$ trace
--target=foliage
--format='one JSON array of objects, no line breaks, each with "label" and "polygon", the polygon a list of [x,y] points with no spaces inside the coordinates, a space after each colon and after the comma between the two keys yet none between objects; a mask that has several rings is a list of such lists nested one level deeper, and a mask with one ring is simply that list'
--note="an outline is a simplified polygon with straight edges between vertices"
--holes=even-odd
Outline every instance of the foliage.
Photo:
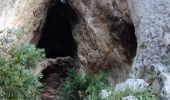
[{"label": "foliage", "polygon": [[108,73],[100,72],[96,74],[95,73],[94,77],[89,76],[91,75],[87,76],[86,80],[87,79],[89,82],[88,87],[86,91],[88,94],[87,99],[90,100],[101,100],[101,94],[100,96],[101,91],[107,89],[105,90],[110,89],[111,89],[111,87],[108,82],[106,78],[107,78],[109,74]]},{"label": "foliage", "polygon": [[30,45],[29,43],[26,43],[22,44],[19,46],[17,46],[13,48],[11,48],[11,51],[10,49],[9,53],[11,56],[11,58],[12,62],[17,64],[19,61],[21,65],[26,67],[27,68],[33,68],[37,66],[37,62],[38,62],[43,58],[45,57],[44,53],[43,55],[44,51],[43,49],[37,49],[33,46],[35,45]]},{"label": "foliage", "polygon": [[150,87],[147,88],[142,91],[135,91],[128,88],[124,91],[119,92],[113,91],[115,90],[112,91],[110,96],[109,99],[110,100],[119,100],[123,97],[130,96],[135,96],[135,97],[139,99],[137,100],[157,100],[157,95],[156,97],[155,91],[152,91],[154,90]]},{"label": "foliage", "polygon": [[17,29],[15,28],[11,28],[13,29],[7,28],[6,30],[8,34],[14,34],[19,38],[20,38],[28,31],[23,27],[18,28]]},{"label": "foliage", "polygon": [[5,52],[9,51],[7,50],[16,45],[15,41],[18,39],[22,40],[21,37],[24,36],[25,32],[26,34],[26,29],[22,27],[20,28],[15,29],[17,28],[10,29],[8,27],[6,30],[5,29],[3,35],[0,36],[1,50],[5,50],[3,51]]},{"label": "foliage", "polygon": [[[121,100],[122,97],[130,96],[134,96],[140,100],[157,100],[157,93],[154,88],[150,86],[142,91],[134,91],[130,89],[125,89],[125,91],[118,92],[114,90],[114,86],[112,86],[108,83],[106,78],[108,77],[109,73],[100,72],[95,74],[88,73],[83,77],[80,73],[73,70],[70,70],[68,74],[68,76],[65,80],[63,84],[61,85],[60,90],[61,94],[58,99],[61,100]],[[102,89],[107,91],[109,95],[107,98],[103,98],[101,94]]]},{"label": "foliage", "polygon": [[105,89],[109,86],[107,82],[106,77],[108,74],[109,73],[98,72],[100,73],[94,74],[89,73],[84,76],[84,77],[78,72],[71,70],[70,70],[68,74],[68,76],[65,81],[61,86],[60,88],[61,88],[60,90],[61,94],[59,98],[59,100],[99,100],[101,99],[100,95],[100,91],[103,89]]},{"label": "foliage", "polygon": [[41,89],[41,85],[39,81],[37,80],[39,79],[41,75],[34,75],[32,72],[32,68],[34,68],[37,64],[37,62],[44,58],[43,50],[37,49],[32,45],[28,43],[22,43],[21,45],[17,45],[14,43],[14,39],[13,36],[18,35],[24,34],[22,30],[9,31],[9,29],[6,34],[0,39],[1,45],[2,43],[0,50],[0,93],[0,99],[3,100],[38,100],[40,93]]}]

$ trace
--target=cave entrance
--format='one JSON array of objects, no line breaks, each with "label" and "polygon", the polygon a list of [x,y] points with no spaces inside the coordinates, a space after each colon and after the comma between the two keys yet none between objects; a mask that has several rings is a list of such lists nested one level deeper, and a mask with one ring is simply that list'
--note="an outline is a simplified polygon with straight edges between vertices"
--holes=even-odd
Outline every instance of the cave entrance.
[{"label": "cave entrance", "polygon": [[40,37],[38,42],[37,45],[38,48],[43,48],[45,49],[46,57],[49,58],[64,57],[68,56],[73,57],[75,56],[76,48],[76,44],[73,38],[72,33],[72,26],[74,21],[75,23],[76,15],[73,10],[69,5],[69,4],[62,3],[61,1],[57,0],[54,5],[51,6],[48,10],[44,25],[42,29],[42,32],[40,33]]},{"label": "cave entrance", "polygon": [[135,28],[133,24],[131,24],[124,22],[121,28],[120,29],[120,33],[119,31],[118,37],[120,38],[121,44],[125,49],[124,54],[125,55],[127,56],[127,59],[131,60],[130,62],[132,63],[132,59],[136,56],[137,43],[137,39],[135,33]]},{"label": "cave entrance", "polygon": [[111,31],[115,34],[112,34],[113,39],[118,43],[116,44],[122,47],[120,48],[124,48],[119,51],[121,51],[120,54],[125,57],[124,61],[129,64],[131,65],[133,62],[134,57],[136,56],[137,44],[137,39],[135,33],[135,28],[133,24],[134,23],[130,21],[128,22],[126,21],[121,18],[113,17],[113,22],[111,26]]},{"label": "cave entrance", "polygon": [[46,58],[53,58],[53,64],[52,62],[42,71],[43,77],[39,80],[42,82],[43,86],[43,90],[41,95],[41,99],[44,100],[50,99],[51,100],[52,98],[55,99],[55,95],[56,97],[58,87],[62,81],[67,75],[67,69],[74,67],[73,66],[73,65],[69,63],[74,63],[74,61],[73,60],[69,61],[67,61],[67,58],[71,59],[76,57],[77,48],[75,40],[73,38],[72,34],[72,30],[74,26],[77,22],[78,20],[77,15],[70,5],[68,3],[64,3],[60,0],[52,0],[51,6],[48,9],[45,21],[44,22],[44,26],[42,27],[43,28],[36,31],[40,31],[33,37],[32,42],[35,42],[37,48],[42,48],[45,50]]}]

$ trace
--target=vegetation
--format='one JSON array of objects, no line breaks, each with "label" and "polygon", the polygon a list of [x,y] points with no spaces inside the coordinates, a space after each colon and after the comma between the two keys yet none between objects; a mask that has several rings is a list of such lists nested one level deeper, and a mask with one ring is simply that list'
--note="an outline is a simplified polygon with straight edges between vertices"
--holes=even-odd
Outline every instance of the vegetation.
[{"label": "vegetation", "polygon": [[109,88],[108,82],[107,84],[106,76],[108,75],[107,73],[103,73],[101,72],[94,75],[90,73],[87,74],[83,77],[80,73],[73,70],[70,70],[68,74],[68,76],[65,80],[65,82],[61,85],[60,90],[61,94],[59,98],[59,100],[87,100],[85,99],[90,100],[99,100],[101,99],[100,95],[100,91],[107,88],[108,86]]},{"label": "vegetation", "polygon": [[134,91],[128,88],[124,90],[126,91],[116,92],[117,91],[112,91],[110,96],[109,99],[110,100],[119,100],[123,97],[130,96],[134,96],[139,100],[157,100],[156,91],[153,91],[151,87],[149,87],[147,88],[142,91]]},{"label": "vegetation", "polygon": [[[155,92],[153,88],[149,87],[144,90],[139,92],[131,90],[132,89],[127,89],[124,91],[119,92],[115,91],[113,86],[112,86],[108,83],[106,78],[108,77],[109,73],[100,72],[96,74],[87,73],[84,77],[78,72],[74,71],[75,70],[70,70],[68,76],[63,84],[61,85],[60,90],[61,94],[58,99],[61,100],[121,100],[122,97],[130,96],[134,96],[140,100],[157,100],[156,95],[156,90]],[[102,96],[102,91],[105,91],[106,94],[103,94]],[[105,97],[101,97],[104,95],[106,95]]]},{"label": "vegetation", "polygon": [[44,56],[43,50],[37,49],[32,45],[28,43],[23,43],[19,45],[15,44],[15,36],[19,38],[25,31],[23,29],[15,30],[10,30],[8,29],[3,37],[0,38],[1,45],[0,52],[0,97],[1,100],[38,100],[39,96],[40,96],[41,86],[40,82],[37,80],[39,79],[41,75],[34,75],[32,72],[32,68],[36,67],[37,66],[37,62],[41,60]]}]

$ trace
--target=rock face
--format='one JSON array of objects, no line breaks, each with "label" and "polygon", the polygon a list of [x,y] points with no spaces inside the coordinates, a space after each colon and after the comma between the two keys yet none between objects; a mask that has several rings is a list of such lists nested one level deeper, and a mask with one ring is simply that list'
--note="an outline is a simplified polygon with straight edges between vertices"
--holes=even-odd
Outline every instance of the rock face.
[{"label": "rock face", "polygon": [[[47,3],[47,1],[43,0],[35,0],[37,1],[31,0],[28,1],[24,0],[13,0],[8,2],[4,0],[0,0],[1,4],[0,9],[1,7],[0,14],[0,25],[1,29],[6,28],[10,28],[22,26],[26,26],[28,29],[32,29],[36,28],[39,22],[44,16],[43,14],[47,13],[46,12],[47,7],[46,6],[50,3]],[[48,1],[49,2],[49,0]]]},{"label": "rock face", "polygon": [[[170,75],[169,71],[170,66],[167,62],[168,55],[170,50],[170,24],[168,23],[170,20],[170,0],[35,0],[13,0],[9,1],[5,0],[0,0],[0,34],[3,34],[3,30],[6,28],[21,27],[27,27],[28,33],[25,39],[37,45],[42,35],[46,21],[46,16],[48,9],[52,7],[59,2],[65,5],[69,5],[75,12],[77,17],[75,19],[69,18],[71,25],[73,38],[76,42],[77,48],[75,59],[77,59],[77,63],[82,67],[88,71],[96,72],[100,70],[108,70],[112,72],[114,81],[119,82],[125,80],[128,76],[128,72],[132,66],[131,76],[134,78],[142,78],[150,74],[157,75],[160,79],[161,88],[162,92],[160,93],[164,99],[170,98],[170,83],[169,79]],[[61,10],[59,14],[66,14],[66,12]],[[48,31],[46,35],[53,34]],[[47,39],[47,44],[44,48],[49,46]],[[49,38],[53,37],[53,35]],[[56,51],[59,49],[55,49]]]},{"label": "rock face", "polygon": [[170,16],[170,1],[168,0],[163,0],[165,1],[159,0],[143,0],[139,2],[140,1],[134,0],[128,0],[128,3],[131,14],[132,19],[135,26],[138,45],[136,56],[133,63],[133,72],[135,77],[142,77],[148,74],[152,74],[156,73],[162,80],[164,84],[163,87],[163,93],[162,93],[165,98],[170,98],[170,92],[169,85],[170,83],[168,83],[169,71],[170,65],[169,65],[165,63],[165,59],[167,58],[167,54],[169,54],[170,48],[169,36],[170,32],[169,23],[170,19],[169,14]]},{"label": "rock face", "polygon": [[[12,28],[25,27],[28,31],[29,35],[25,37],[27,39],[24,39],[29,41],[32,37],[33,33],[39,32],[42,28],[45,16],[47,12],[48,7],[49,7],[52,2],[52,0],[28,0],[30,1],[22,0],[14,0],[8,1],[4,0],[0,0],[0,31],[2,32],[7,28]],[[37,37],[33,37],[36,38],[37,40]]]},{"label": "rock face", "polygon": [[73,29],[73,35],[78,44],[77,52],[80,63],[84,68],[88,68],[95,72],[99,70],[112,70],[114,78],[118,81],[125,79],[127,75],[127,70],[130,69],[131,64],[136,52],[136,45],[137,47],[135,33],[134,35],[135,30],[131,21],[130,18],[127,7],[127,2],[123,0],[119,1],[120,0],[107,0],[103,1],[99,0],[90,0],[86,1],[82,0],[69,0],[68,2],[75,10],[78,16],[78,20],[79,20],[78,24],[75,25]]}]

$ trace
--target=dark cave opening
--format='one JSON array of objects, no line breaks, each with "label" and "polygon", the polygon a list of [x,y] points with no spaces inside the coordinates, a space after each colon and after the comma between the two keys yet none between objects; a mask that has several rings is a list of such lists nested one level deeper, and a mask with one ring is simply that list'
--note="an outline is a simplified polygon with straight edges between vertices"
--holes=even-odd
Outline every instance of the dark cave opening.
[{"label": "dark cave opening", "polygon": [[47,13],[46,19],[40,35],[39,42],[38,40],[37,47],[40,48],[45,48],[46,58],[66,57],[67,56],[74,57],[76,54],[76,44],[74,38],[73,40],[72,31],[73,24],[74,24],[76,19],[76,15],[72,8],[68,5],[70,4],[65,4],[58,0],[54,2],[56,3],[50,7]]},{"label": "dark cave opening", "polygon": [[133,24],[133,22],[128,22],[124,20],[121,18],[113,17],[113,22],[111,26],[111,31],[115,34],[111,34],[113,38],[113,40],[117,42],[117,45],[121,46],[121,48],[123,48],[121,52],[123,56],[125,56],[126,59],[124,61],[130,64],[132,64],[133,60],[136,55],[137,45],[137,39],[135,33],[135,28]]},{"label": "dark cave opening", "polygon": [[124,53],[131,59],[133,59],[136,55],[137,43],[137,39],[135,33],[135,28],[133,24],[131,24],[124,22],[124,24],[123,24],[118,36],[119,36],[119,37],[121,41],[121,45],[125,48],[126,48],[127,52]]}]

